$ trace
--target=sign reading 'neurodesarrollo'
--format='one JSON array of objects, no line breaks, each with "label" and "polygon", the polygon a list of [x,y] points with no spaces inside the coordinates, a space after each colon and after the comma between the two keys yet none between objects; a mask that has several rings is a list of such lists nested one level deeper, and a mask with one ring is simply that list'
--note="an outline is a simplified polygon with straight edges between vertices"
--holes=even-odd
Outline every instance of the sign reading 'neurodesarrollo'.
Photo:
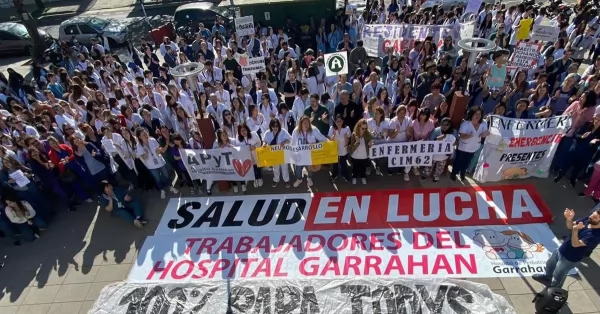
[{"label": "sign reading 'neurodesarrollo'", "polygon": [[204,282],[196,282],[192,284],[150,284],[120,283],[106,286],[89,314],[169,314],[182,313],[213,314],[237,313],[278,314],[332,314],[408,313],[439,314],[464,313],[493,314],[514,314],[514,310],[502,296],[493,293],[486,285],[458,280],[437,281],[415,280],[386,280],[375,278],[359,280],[355,279],[341,280],[247,280]]}]

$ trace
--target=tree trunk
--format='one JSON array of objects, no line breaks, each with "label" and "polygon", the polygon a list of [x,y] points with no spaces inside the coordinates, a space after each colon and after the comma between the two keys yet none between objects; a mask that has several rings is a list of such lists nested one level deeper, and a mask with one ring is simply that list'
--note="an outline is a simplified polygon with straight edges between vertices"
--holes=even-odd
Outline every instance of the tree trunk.
[{"label": "tree trunk", "polygon": [[43,53],[46,48],[46,43],[41,37],[38,31],[37,24],[36,20],[26,11],[24,7],[23,0],[13,0],[14,5],[17,13],[22,23],[27,29],[33,43],[32,52],[32,58],[34,62],[42,62],[43,57]]}]

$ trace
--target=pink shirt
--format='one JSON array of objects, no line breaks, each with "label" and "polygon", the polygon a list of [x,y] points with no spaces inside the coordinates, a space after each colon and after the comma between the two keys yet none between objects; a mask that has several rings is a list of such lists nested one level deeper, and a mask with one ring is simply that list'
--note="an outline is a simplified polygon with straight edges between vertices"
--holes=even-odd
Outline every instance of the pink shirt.
[{"label": "pink shirt", "polygon": [[572,125],[571,130],[564,136],[572,137],[575,132],[582,126],[587,122],[592,121],[595,113],[595,106],[581,109],[579,101],[575,101],[564,111],[564,115],[571,115],[572,119]]},{"label": "pink shirt", "polygon": [[433,122],[430,120],[423,124],[417,121],[418,120],[413,120],[411,124],[411,126],[413,130],[413,140],[417,141],[418,140],[428,140],[431,132],[433,131],[435,127]]}]

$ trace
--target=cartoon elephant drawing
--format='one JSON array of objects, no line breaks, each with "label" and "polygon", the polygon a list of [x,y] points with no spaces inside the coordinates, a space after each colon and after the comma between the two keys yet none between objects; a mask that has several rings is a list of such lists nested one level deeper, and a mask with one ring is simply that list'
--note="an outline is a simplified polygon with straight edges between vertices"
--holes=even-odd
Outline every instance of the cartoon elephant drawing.
[{"label": "cartoon elephant drawing", "polygon": [[473,239],[473,241],[479,244],[485,252],[486,256],[491,259],[499,259],[503,256],[507,256],[508,251],[507,246],[509,242],[509,237],[502,233],[494,230],[484,229],[479,229],[481,230],[476,230]]},{"label": "cartoon elephant drawing", "polygon": [[541,252],[545,249],[541,244],[535,243],[531,237],[524,233],[519,231],[512,230],[508,230],[501,233],[507,237],[508,237],[507,254],[508,258],[515,259],[532,258],[534,252]]}]

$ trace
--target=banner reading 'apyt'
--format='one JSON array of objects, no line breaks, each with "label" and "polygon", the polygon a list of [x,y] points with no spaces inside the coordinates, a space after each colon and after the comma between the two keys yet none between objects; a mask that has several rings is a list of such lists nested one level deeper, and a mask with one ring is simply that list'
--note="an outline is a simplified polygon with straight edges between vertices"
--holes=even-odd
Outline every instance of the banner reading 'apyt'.
[{"label": "banner reading 'apyt'", "polygon": [[337,143],[335,141],[312,144],[295,146],[283,145],[277,145],[262,147],[256,149],[257,159],[257,163],[259,167],[269,167],[286,164],[292,164],[304,166],[330,164],[337,163],[338,159]]},{"label": "banner reading 'apyt'", "polygon": [[192,180],[202,179],[206,180],[247,181],[254,180],[253,164],[250,152],[247,147],[227,147],[229,148],[206,149],[189,149],[181,150],[182,154],[182,160]]}]

